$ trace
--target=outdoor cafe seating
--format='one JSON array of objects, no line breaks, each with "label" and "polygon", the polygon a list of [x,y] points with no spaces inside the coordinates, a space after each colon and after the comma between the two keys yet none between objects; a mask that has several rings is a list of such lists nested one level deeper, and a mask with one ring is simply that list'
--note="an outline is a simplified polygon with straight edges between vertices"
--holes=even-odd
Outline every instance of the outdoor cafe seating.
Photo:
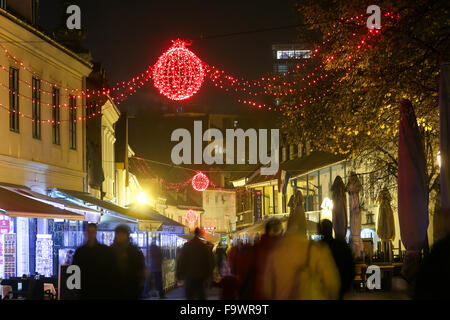
[{"label": "outdoor cafe seating", "polygon": [[394,276],[398,275],[401,269],[404,252],[402,252],[400,241],[398,248],[394,248],[391,242],[385,242],[379,241],[377,244],[377,249],[374,253],[372,237],[367,239],[362,239],[364,251],[362,253],[362,259],[361,259],[355,263],[355,267],[354,290],[367,290],[366,283],[368,276],[366,273],[369,266],[374,265],[378,266],[380,268],[381,276],[381,290],[388,291],[392,289],[392,280]]}]

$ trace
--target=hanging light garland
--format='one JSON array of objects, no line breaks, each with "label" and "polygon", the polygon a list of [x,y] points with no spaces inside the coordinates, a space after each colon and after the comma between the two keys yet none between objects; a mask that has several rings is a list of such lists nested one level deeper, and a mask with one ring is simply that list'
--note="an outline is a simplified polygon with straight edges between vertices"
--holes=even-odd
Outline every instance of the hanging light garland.
[{"label": "hanging light garland", "polygon": [[[151,160],[145,159],[138,157],[132,157],[128,163],[135,168],[138,172],[144,175],[148,178],[157,179],[161,184],[161,186],[168,190],[179,191],[191,185],[193,189],[200,192],[205,191],[209,187],[210,187],[216,190],[223,190],[216,185],[209,179],[207,175],[202,172],[199,172],[189,168],[179,167],[179,169],[183,169],[188,171],[192,171],[196,172],[194,176],[183,182],[177,182],[175,183],[166,181],[162,178],[153,170],[149,164],[149,162],[155,162]],[[169,167],[173,167],[173,164],[168,164],[164,163],[156,162],[161,165],[165,165]]]},{"label": "hanging light garland", "polygon": [[[282,75],[266,77],[256,80],[247,80],[228,75],[223,71],[202,62],[193,52],[185,47],[190,44],[179,39],[174,41],[172,46],[160,57],[154,66],[148,68],[141,74],[126,82],[117,83],[115,87],[89,90],[73,89],[41,79],[41,82],[45,85],[65,91],[66,96],[73,96],[78,99],[96,96],[107,96],[114,102],[118,104],[132,95],[147,82],[152,78],[155,86],[161,94],[172,100],[179,101],[190,98],[199,91],[206,75],[215,86],[228,92],[232,91],[239,92],[251,97],[268,95],[278,97],[285,97],[301,93],[327,79],[331,79],[331,85],[316,96],[301,100],[295,105],[270,106],[253,101],[247,97],[238,97],[237,102],[263,109],[279,111],[285,109],[297,109],[305,104],[317,101],[333,90],[337,82],[341,82],[342,78],[338,80],[340,71],[348,75],[354,65],[348,68],[339,66],[328,72],[324,69],[329,61],[334,59],[333,55],[325,59],[308,74],[299,79],[292,81],[286,80],[286,75],[297,73],[315,58],[321,49],[332,40],[332,35],[337,31],[331,31],[322,43],[313,50],[309,58],[286,73]],[[371,29],[368,34],[363,36],[356,49],[346,58],[350,62],[355,62],[362,58],[356,53],[361,49],[366,52],[371,35],[380,35],[380,31]],[[0,44],[8,58],[13,60],[16,65],[39,78],[38,74],[24,63],[11,54],[5,46]],[[335,30],[338,24],[347,23],[354,23],[358,26],[365,26],[365,19],[363,14],[346,19],[342,18],[334,24]],[[102,113],[100,111],[92,113],[86,117],[78,117],[75,121],[81,121],[89,119]],[[384,16],[391,19],[400,19],[399,15],[395,15],[391,12],[386,12]],[[37,88],[43,95],[53,95],[53,91],[42,88]],[[33,99],[17,92],[13,92],[22,99],[33,101]],[[30,88],[36,89],[27,81],[20,79],[18,80]],[[43,106],[59,107],[68,105],[54,106],[50,103],[40,102]],[[20,117],[34,119],[29,115],[19,112]],[[43,123],[56,123],[52,120],[37,120]],[[340,52],[349,47],[350,41],[338,51]],[[94,109],[93,103],[81,107]],[[12,112],[16,112],[1,104],[1,108]],[[7,85],[0,83],[2,87],[12,93]],[[0,65],[1,70],[9,72],[7,67]],[[304,86],[299,86],[299,82],[304,82]],[[356,33],[351,34],[355,37]]]}]

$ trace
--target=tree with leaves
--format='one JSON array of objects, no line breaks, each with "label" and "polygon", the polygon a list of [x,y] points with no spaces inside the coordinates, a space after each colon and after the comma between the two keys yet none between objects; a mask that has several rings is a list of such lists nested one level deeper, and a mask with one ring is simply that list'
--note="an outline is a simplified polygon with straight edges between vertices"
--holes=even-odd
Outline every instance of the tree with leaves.
[{"label": "tree with leaves", "polygon": [[[381,1],[377,3],[382,11],[381,29],[376,37],[372,37],[365,24],[348,22],[340,23],[342,17],[351,17],[361,15],[366,19],[367,2],[356,0],[343,1],[333,0],[301,0],[296,3],[296,9],[305,26],[299,29],[299,41],[314,44],[329,39],[306,66],[295,73],[297,87],[304,86],[306,82],[323,77],[318,82],[295,94],[284,96],[286,105],[304,105],[296,108],[285,108],[282,119],[282,127],[294,144],[308,139],[318,149],[342,155],[366,164],[373,172],[381,187],[387,180],[397,178],[397,161],[399,114],[399,104],[402,97],[412,101],[421,131],[427,161],[427,179],[429,192],[438,188],[439,173],[436,158],[439,147],[439,110],[438,106],[439,68],[441,63],[449,60],[450,19],[448,2],[433,0],[405,1]],[[283,88],[284,92],[293,88]],[[305,75],[312,76],[304,80]]]}]

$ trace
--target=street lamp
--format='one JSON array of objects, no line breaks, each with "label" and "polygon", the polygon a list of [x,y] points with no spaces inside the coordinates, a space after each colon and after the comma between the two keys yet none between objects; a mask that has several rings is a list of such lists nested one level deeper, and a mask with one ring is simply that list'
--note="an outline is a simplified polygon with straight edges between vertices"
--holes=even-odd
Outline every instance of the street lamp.
[{"label": "street lamp", "polygon": [[140,192],[137,197],[137,202],[142,205],[148,203],[148,200],[146,194],[144,192]]}]

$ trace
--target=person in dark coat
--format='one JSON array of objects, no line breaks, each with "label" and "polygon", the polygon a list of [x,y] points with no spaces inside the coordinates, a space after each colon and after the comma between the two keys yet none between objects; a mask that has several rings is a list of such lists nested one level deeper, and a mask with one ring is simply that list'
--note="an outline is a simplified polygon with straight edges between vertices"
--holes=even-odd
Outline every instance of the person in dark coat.
[{"label": "person in dark coat", "polygon": [[226,253],[226,247],[218,247],[216,250],[216,267],[218,271],[220,277],[220,281],[216,283],[217,287],[221,288],[221,292],[220,297],[221,300],[232,300],[236,299],[237,295],[237,285],[235,276],[232,275]]},{"label": "person in dark coat", "polygon": [[240,239],[239,238],[236,242],[236,243],[230,250],[228,257],[229,265],[231,269],[231,273],[234,275],[236,275],[236,259],[238,251],[242,249],[243,245],[243,241]]},{"label": "person in dark coat", "polygon": [[238,299],[243,300],[247,300],[252,299],[253,293],[255,269],[254,271],[255,248],[249,244],[245,244],[237,249],[234,267],[236,279],[238,294]]},{"label": "person in dark coat", "polygon": [[87,300],[110,299],[112,290],[113,276],[111,266],[114,262],[112,252],[110,248],[98,242],[96,238],[97,234],[97,225],[92,223],[87,226],[87,242],[76,250],[72,262],[73,265],[79,266],[81,273],[81,289],[79,295],[80,299]]},{"label": "person in dark coat", "polygon": [[281,236],[282,230],[282,222],[278,219],[274,218],[267,221],[265,228],[265,234],[263,234],[255,248],[254,266],[252,268],[254,276],[254,286],[253,299],[259,300],[264,298],[261,286],[262,282],[262,278],[264,275],[264,268],[266,265],[267,258],[272,251],[275,247],[279,240]]},{"label": "person in dark coat", "polygon": [[130,230],[128,226],[124,225],[119,225],[115,230],[115,238],[112,247],[115,260],[115,282],[117,285],[115,298],[119,299],[136,300],[141,298],[145,281],[145,260],[142,251],[130,242]]},{"label": "person in dark coat", "polygon": [[214,258],[210,248],[204,241],[200,239],[201,233],[200,229],[196,227],[194,238],[186,243],[183,247],[178,258],[176,270],[178,280],[184,281],[184,285],[186,297],[189,300],[206,300],[206,295],[205,290],[209,280],[211,279],[214,266]]},{"label": "person in dark coat", "polygon": [[320,224],[320,230],[323,237],[322,241],[326,243],[329,247],[334,259],[340,275],[341,281],[341,286],[339,294],[339,299],[342,299],[345,293],[349,291],[355,276],[355,264],[351,250],[347,243],[343,240],[333,239],[332,234],[333,226],[331,220],[323,219]]},{"label": "person in dark coat", "polygon": [[157,242],[153,241],[150,247],[150,277],[151,281],[153,280],[155,286],[160,298],[163,299],[165,298],[163,287],[162,270],[162,265],[163,257],[161,249],[156,243]]},{"label": "person in dark coat", "polygon": [[449,274],[450,268],[450,235],[448,235],[434,244],[429,255],[425,257],[423,262],[420,267],[415,283],[413,299],[427,300],[446,299],[450,299],[450,278]]}]

